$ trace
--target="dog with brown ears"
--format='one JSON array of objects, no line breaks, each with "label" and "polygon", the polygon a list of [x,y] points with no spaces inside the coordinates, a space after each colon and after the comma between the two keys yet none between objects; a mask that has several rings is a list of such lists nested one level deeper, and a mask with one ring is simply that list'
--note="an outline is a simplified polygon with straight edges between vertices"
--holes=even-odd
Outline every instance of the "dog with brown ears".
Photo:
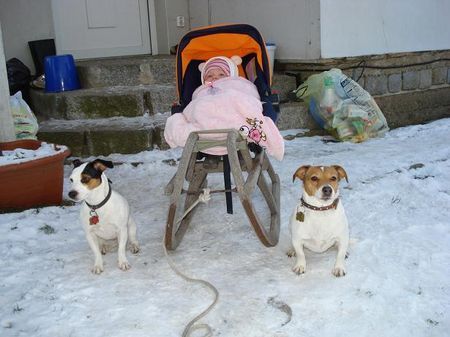
[{"label": "dog with brown ears", "polygon": [[82,164],[78,159],[73,162],[74,168],[70,176],[71,188],[68,194],[71,199],[78,202],[84,201],[81,207],[80,216],[88,243],[94,254],[95,260],[94,266],[92,272],[99,275],[104,269],[102,255],[106,254],[108,243],[110,241],[117,241],[118,247],[118,267],[122,270],[128,270],[130,266],[125,253],[126,247],[128,241],[130,247],[130,251],[134,254],[139,253],[139,246],[136,235],[136,224],[130,213],[129,205],[126,199],[116,191],[112,190],[110,183],[104,172],[107,168],[113,168],[113,162],[100,159],[95,159],[94,161]]},{"label": "dog with brown ears", "polygon": [[292,248],[288,253],[289,256],[296,256],[296,262],[292,270],[299,275],[306,272],[306,260],[304,252],[304,247],[316,253],[324,252],[333,246],[337,247],[336,261],[332,271],[333,276],[340,277],[346,275],[345,262],[349,241],[349,226],[342,202],[339,197],[339,183],[344,177],[348,183],[347,172],[339,165],[325,166],[314,166],[306,165],[298,168],[293,176],[293,182],[297,178],[303,182],[303,189],[301,198],[292,215],[290,221]]}]

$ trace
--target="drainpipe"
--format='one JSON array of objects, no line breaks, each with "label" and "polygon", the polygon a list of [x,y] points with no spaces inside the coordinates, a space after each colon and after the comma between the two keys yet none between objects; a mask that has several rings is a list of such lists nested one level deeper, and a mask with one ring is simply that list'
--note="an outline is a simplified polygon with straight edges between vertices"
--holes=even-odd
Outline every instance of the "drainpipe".
[{"label": "drainpipe", "polygon": [[0,21],[0,142],[12,141],[16,139],[13,120],[9,103],[9,88],[6,67],[5,55],[4,52],[1,25]]}]

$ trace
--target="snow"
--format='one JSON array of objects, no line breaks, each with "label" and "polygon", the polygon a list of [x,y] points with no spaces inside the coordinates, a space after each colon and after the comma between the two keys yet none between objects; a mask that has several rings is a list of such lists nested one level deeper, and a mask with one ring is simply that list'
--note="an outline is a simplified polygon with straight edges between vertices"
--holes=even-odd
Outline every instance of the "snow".
[{"label": "snow", "polygon": [[[265,248],[257,239],[239,204],[239,198],[234,197],[235,215],[226,214],[224,196],[215,193],[208,205],[200,205],[185,238],[171,257],[184,273],[210,281],[220,292],[219,302],[201,322],[211,325],[215,336],[270,337],[305,336],[311,337],[338,336],[394,336],[399,337],[448,336],[450,320],[450,118],[427,124],[396,129],[387,133],[384,138],[372,139],[360,144],[346,143],[323,143],[321,137],[297,138],[286,142],[285,160],[272,163],[281,179],[281,242],[276,248]],[[107,172],[115,188],[127,198],[137,221],[141,252],[135,256],[127,253],[132,269],[124,273],[116,267],[116,251],[105,255],[105,271],[99,276],[91,274],[93,259],[78,218],[79,205],[33,209],[18,213],[0,214],[0,250],[3,262],[0,271],[0,336],[81,336],[180,336],[186,324],[211,303],[213,296],[204,286],[187,283],[171,270],[163,253],[162,242],[169,198],[163,194],[164,187],[177,168],[167,163],[180,156],[181,150],[143,152],[135,155],[110,155],[110,159],[122,164]],[[339,164],[346,169],[351,183],[341,182],[341,193],[350,225],[351,243],[346,276],[338,279],[331,275],[335,257],[334,249],[322,254],[307,253],[307,273],[299,277],[290,270],[294,262],[285,255],[288,239],[288,219],[300,195],[300,182],[292,183],[292,173],[302,164]],[[223,188],[221,176],[209,177],[209,186]],[[65,169],[65,195],[69,187],[67,179],[71,170],[68,165]],[[260,195],[254,197],[262,215],[266,211],[262,205]],[[289,322],[289,308],[293,316]]]},{"label": "snow", "polygon": [[39,159],[59,154],[67,150],[66,146],[62,146],[55,147],[54,144],[50,144],[43,142],[39,145],[41,146],[35,150],[28,149],[22,148],[17,148],[13,150],[3,150],[0,159],[0,165],[5,165],[22,163],[37,159]]}]

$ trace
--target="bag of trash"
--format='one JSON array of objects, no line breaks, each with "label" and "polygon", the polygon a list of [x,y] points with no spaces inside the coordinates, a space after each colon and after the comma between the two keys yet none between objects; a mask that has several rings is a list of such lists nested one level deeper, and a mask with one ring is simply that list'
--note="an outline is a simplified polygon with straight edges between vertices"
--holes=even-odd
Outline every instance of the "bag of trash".
[{"label": "bag of trash", "polygon": [[22,97],[21,91],[19,91],[12,96],[11,95],[9,100],[15,128],[16,139],[36,139],[36,135],[39,129],[38,122],[35,116],[28,105]]},{"label": "bag of trash", "polygon": [[8,81],[9,85],[10,95],[14,95],[17,91],[22,91],[27,88],[31,79],[31,73],[29,68],[22,62],[16,58],[12,58],[7,61],[6,64]]},{"label": "bag of trash", "polygon": [[357,83],[349,77],[342,73],[341,69],[333,69],[318,74],[312,75],[302,84],[295,91],[297,97],[302,99],[308,104],[310,113],[319,126],[331,133],[336,138],[343,141],[361,142],[369,138],[381,136],[389,129],[386,119],[372,96]]}]

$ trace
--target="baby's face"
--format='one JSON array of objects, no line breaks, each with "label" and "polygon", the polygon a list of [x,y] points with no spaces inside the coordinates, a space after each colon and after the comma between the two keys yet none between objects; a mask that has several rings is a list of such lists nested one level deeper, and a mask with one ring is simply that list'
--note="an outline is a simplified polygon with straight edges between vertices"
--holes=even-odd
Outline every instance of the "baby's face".
[{"label": "baby's face", "polygon": [[205,83],[212,82],[213,82],[222,78],[228,77],[227,76],[226,74],[222,69],[218,68],[212,68],[212,69],[208,71],[205,75],[204,80]]}]

